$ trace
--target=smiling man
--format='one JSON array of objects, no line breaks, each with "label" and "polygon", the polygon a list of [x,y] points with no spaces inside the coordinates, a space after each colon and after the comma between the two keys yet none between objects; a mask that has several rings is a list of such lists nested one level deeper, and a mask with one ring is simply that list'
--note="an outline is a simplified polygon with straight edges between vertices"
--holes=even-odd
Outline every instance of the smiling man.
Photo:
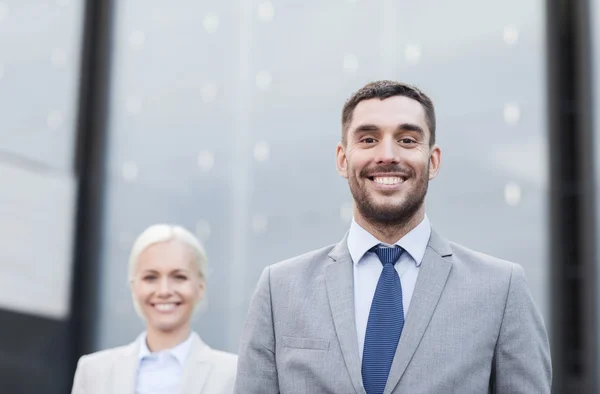
[{"label": "smiling man", "polygon": [[550,393],[551,367],[548,340],[542,319],[530,296],[522,268],[518,265],[476,252],[447,240],[432,229],[425,211],[424,201],[429,181],[435,178],[440,168],[441,150],[435,143],[435,113],[432,101],[416,87],[397,82],[379,81],[368,84],[357,92],[345,103],[342,113],[342,141],[337,147],[337,170],[348,182],[354,201],[354,218],[348,232],[341,242],[268,267],[263,272],[252,300],[241,343],[235,392],[239,394],[269,393],[357,393],[362,394],[425,393]]}]

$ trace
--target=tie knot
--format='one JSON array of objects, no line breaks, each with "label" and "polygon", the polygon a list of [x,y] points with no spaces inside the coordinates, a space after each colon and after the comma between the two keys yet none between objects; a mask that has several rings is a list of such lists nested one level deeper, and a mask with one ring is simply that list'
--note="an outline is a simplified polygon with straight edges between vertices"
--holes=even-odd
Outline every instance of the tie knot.
[{"label": "tie knot", "polygon": [[397,246],[393,247],[389,247],[379,244],[370,249],[370,251],[376,253],[378,257],[383,265],[390,264],[394,265],[398,261],[403,251],[402,247]]}]

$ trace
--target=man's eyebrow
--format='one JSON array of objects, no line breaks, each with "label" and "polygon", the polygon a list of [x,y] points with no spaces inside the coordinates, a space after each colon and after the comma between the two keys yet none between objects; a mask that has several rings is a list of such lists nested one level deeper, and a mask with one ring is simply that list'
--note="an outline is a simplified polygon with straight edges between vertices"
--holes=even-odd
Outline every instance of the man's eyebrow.
[{"label": "man's eyebrow", "polygon": [[418,133],[423,137],[425,137],[425,131],[418,125],[411,123],[402,123],[396,128],[400,131],[414,131]]},{"label": "man's eyebrow", "polygon": [[367,132],[379,131],[380,129],[377,125],[373,124],[363,124],[359,125],[353,130],[355,134],[356,133]]},{"label": "man's eyebrow", "polygon": [[[397,131],[413,131],[418,133],[422,136],[425,137],[425,132],[422,127],[416,124],[412,123],[402,123],[397,126]],[[360,133],[380,131],[380,129],[377,125],[373,124],[361,124],[356,127],[353,131],[355,133]]]}]

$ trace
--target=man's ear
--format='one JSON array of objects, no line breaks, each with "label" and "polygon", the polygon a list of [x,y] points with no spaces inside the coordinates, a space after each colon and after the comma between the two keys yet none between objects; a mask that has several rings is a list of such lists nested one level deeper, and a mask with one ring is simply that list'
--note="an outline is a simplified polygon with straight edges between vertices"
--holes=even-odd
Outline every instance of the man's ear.
[{"label": "man's ear", "polygon": [[348,179],[347,166],[346,148],[341,141],[337,146],[336,151],[336,162],[338,173],[343,177],[347,179]]},{"label": "man's ear", "polygon": [[439,146],[438,145],[434,145],[431,150],[430,154],[429,171],[429,180],[433,179],[438,175],[441,164],[441,150]]}]

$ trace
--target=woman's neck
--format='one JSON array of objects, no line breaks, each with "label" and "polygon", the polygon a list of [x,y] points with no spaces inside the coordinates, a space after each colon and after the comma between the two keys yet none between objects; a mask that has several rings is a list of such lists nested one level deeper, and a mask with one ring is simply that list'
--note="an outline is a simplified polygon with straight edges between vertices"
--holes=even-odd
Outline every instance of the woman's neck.
[{"label": "woman's neck", "polygon": [[150,328],[147,329],[146,343],[150,352],[157,352],[170,349],[185,341],[190,336],[190,329],[189,325],[173,331],[166,332]]}]

